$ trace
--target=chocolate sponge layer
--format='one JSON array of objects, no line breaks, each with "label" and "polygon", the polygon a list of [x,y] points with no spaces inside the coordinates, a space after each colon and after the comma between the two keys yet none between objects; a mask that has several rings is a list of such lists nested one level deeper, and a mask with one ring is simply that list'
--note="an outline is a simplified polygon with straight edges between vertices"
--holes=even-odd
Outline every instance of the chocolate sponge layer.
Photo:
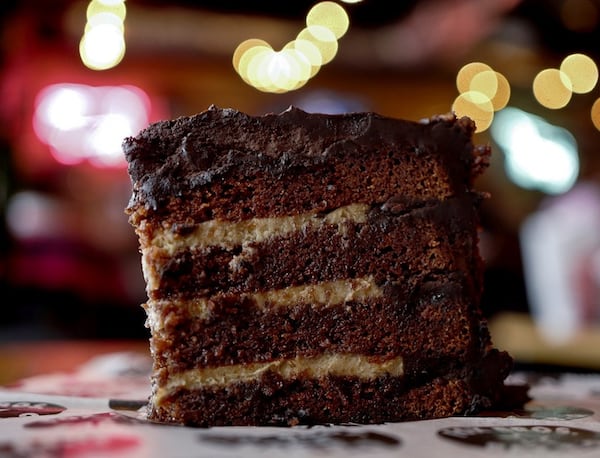
[{"label": "chocolate sponge layer", "polygon": [[209,317],[197,317],[181,306],[167,305],[160,308],[164,323],[153,335],[152,344],[158,363],[169,368],[162,376],[191,369],[288,359],[298,356],[315,356],[323,353],[359,354],[381,359],[402,356],[406,370],[410,373],[412,368],[447,366],[446,361],[466,361],[479,354],[486,341],[479,339],[479,321],[469,317],[469,305],[461,294],[461,283],[444,278],[429,282],[409,293],[394,285],[384,287],[382,297],[361,302],[346,302],[338,305],[318,307],[311,304],[301,304],[262,310],[250,300],[241,300],[234,296],[213,300]]},{"label": "chocolate sponge layer", "polygon": [[180,389],[174,392],[158,406],[151,406],[150,417],[156,421],[194,426],[243,425],[276,425],[354,423],[370,424],[402,420],[414,420],[445,417],[467,412],[474,412],[490,406],[495,393],[502,391],[502,379],[508,374],[501,362],[501,355],[494,351],[486,355],[486,360],[481,366],[486,370],[456,365],[452,368],[445,366],[439,368],[448,371],[443,376],[434,372],[420,378],[382,377],[366,382],[356,378],[330,377],[310,379],[285,380],[269,372],[257,380],[217,389],[191,390]]},{"label": "chocolate sponge layer", "polygon": [[429,276],[442,273],[467,272],[469,281],[464,285],[473,299],[477,300],[481,286],[480,261],[477,249],[476,217],[478,196],[466,194],[462,197],[433,202],[405,213],[394,209],[392,200],[371,209],[365,223],[346,222],[342,230],[333,224],[249,244],[251,254],[244,256],[242,262],[232,263],[235,257],[239,257],[242,247],[227,248],[216,246],[198,250],[191,246],[172,256],[155,251],[149,261],[157,278],[157,287],[149,291],[151,299],[174,298],[209,297],[218,292],[239,293],[275,290],[290,286],[316,283],[333,280],[372,276],[377,284],[396,283],[403,285],[408,292],[417,282],[427,280]]},{"label": "chocolate sponge layer", "polygon": [[210,109],[196,116],[161,122],[141,132],[137,137],[126,139],[124,149],[134,187],[128,211],[137,225],[138,218],[155,219],[157,225],[174,225],[184,231],[189,225],[212,219],[234,220],[302,213],[309,211],[326,211],[355,202],[382,203],[395,196],[403,196],[396,206],[457,195],[470,190],[474,179],[488,164],[489,148],[472,146],[471,138],[475,126],[468,118],[439,117],[424,123],[394,120],[369,113],[334,115],[308,114],[294,108],[281,114],[253,117],[231,110]]}]

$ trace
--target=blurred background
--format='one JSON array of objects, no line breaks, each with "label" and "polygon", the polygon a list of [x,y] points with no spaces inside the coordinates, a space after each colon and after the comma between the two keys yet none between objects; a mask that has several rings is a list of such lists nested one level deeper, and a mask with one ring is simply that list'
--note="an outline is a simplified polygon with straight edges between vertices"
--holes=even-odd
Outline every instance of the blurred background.
[{"label": "blurred background", "polygon": [[[95,340],[143,340],[149,337],[141,304],[145,299],[137,241],[124,213],[131,187],[120,148],[121,140],[154,121],[197,113],[213,104],[255,114],[280,111],[292,104],[312,112],[374,111],[389,116],[416,120],[472,105],[458,77],[470,62],[484,63],[502,78],[505,102],[482,111],[475,141],[493,146],[492,166],[476,185],[493,196],[483,204],[481,247],[486,263],[484,308],[496,344],[511,351],[520,363],[600,369],[600,106],[596,64],[600,63],[600,0],[427,0],[334,2],[346,12],[349,26],[330,40],[329,58],[312,64],[310,78],[294,84],[264,83],[245,73],[243,51],[250,47],[249,38],[280,51],[304,29],[316,0],[277,1],[111,0],[4,0],[0,3],[2,43],[0,62],[0,302],[0,342],[88,339]],[[560,84],[552,86],[552,71],[569,75]],[[574,70],[567,72],[568,56],[586,57],[572,60]],[[263,52],[262,67],[275,68]]]}]

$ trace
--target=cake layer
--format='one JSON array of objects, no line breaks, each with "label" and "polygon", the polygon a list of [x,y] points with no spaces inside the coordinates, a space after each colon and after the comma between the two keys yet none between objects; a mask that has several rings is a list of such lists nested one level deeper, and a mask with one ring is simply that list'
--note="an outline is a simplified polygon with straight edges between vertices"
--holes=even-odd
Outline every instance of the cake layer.
[{"label": "cake layer", "polygon": [[215,246],[229,249],[250,243],[260,243],[276,237],[283,237],[291,233],[312,230],[324,225],[332,225],[337,226],[339,230],[343,230],[344,223],[360,224],[366,222],[369,206],[365,204],[353,204],[338,208],[326,214],[307,213],[298,215],[266,218],[256,218],[235,222],[212,220],[200,223],[193,228],[189,228],[185,235],[172,230],[157,231],[149,242],[154,247],[158,248],[167,255],[172,255],[188,247],[193,247],[198,250]]},{"label": "cake layer", "polygon": [[368,380],[384,376],[398,377],[403,375],[403,364],[401,356],[385,361],[375,360],[364,355],[344,354],[326,354],[310,357],[297,356],[292,359],[282,359],[261,363],[192,369],[171,376],[165,385],[159,386],[155,394],[155,404],[160,404],[163,399],[179,389],[183,388],[188,391],[194,391],[210,388],[223,388],[242,383],[256,382],[267,372],[275,375],[286,381],[298,378],[353,377],[363,380]]},{"label": "cake layer", "polygon": [[160,369],[156,375],[160,384],[166,383],[170,376],[199,367],[229,366],[250,363],[260,363],[283,359],[292,359],[298,356],[314,357],[322,353],[358,354],[374,358],[386,359],[403,356],[409,373],[427,369],[431,365],[445,366],[458,360],[467,361],[473,347],[482,348],[484,340],[480,341],[479,319],[471,313],[468,300],[461,295],[460,276],[453,280],[428,281],[415,290],[407,292],[394,285],[383,286],[381,296],[359,300],[351,300],[325,306],[311,302],[291,303],[283,308],[258,305],[249,297],[242,299],[223,296],[210,300],[210,311],[196,316],[194,308],[178,303],[147,304],[147,310],[151,321],[153,354]]},{"label": "cake layer", "polygon": [[[287,308],[300,304],[310,305],[314,307],[328,307],[338,305],[344,302],[361,301],[371,298],[380,298],[383,293],[372,277],[365,277],[289,287],[280,290],[252,293],[245,293],[240,296],[231,297],[223,293],[207,298],[198,298],[177,302],[176,312],[191,318],[202,320],[210,319],[216,309],[225,308],[227,303],[233,300],[241,303],[252,303],[257,312],[265,312],[277,308]],[[173,302],[172,300],[157,300],[145,305],[148,316],[148,326],[153,333],[161,333],[164,325],[162,316]]]},{"label": "cake layer", "polygon": [[[150,299],[208,297],[219,291],[234,293],[256,292],[282,289],[287,287],[361,277],[371,275],[379,285],[385,282],[398,282],[410,286],[418,278],[422,279],[439,272],[472,272],[475,283],[470,288],[478,294],[480,278],[476,274],[480,261],[477,252],[477,235],[475,231],[477,196],[464,195],[396,214],[395,199],[368,210],[366,219],[351,217],[329,224],[328,215],[310,220],[321,222],[284,235],[274,229],[270,237],[261,232],[260,240],[255,242],[245,237],[243,245],[230,248],[212,245],[198,249],[193,244],[171,255],[169,251],[153,246],[142,246],[144,272]],[[178,246],[185,246],[186,237],[179,236]]]},{"label": "cake layer", "polygon": [[[337,377],[331,376],[315,379],[299,378],[295,380],[285,380],[273,373],[267,373],[254,381],[235,384],[221,388],[212,387],[201,389],[178,389],[151,406],[150,417],[156,421],[199,426],[238,425],[278,425],[348,423],[380,423],[391,421],[446,417],[489,405],[489,400],[482,396],[478,397],[474,388],[461,371],[443,377],[435,377],[422,384],[407,384],[403,377],[385,376],[366,381],[353,377]],[[495,382],[489,389],[499,389]],[[495,372],[494,377],[502,376]]]},{"label": "cake layer", "polygon": [[[475,124],[466,118],[456,121],[454,117],[438,117],[426,123],[392,120],[373,114],[309,115],[293,108],[279,116],[271,115],[255,118],[230,110],[212,109],[196,116],[158,123],[133,138],[126,139],[124,147],[134,187],[128,210],[135,226],[145,219],[157,221],[157,226],[169,226],[183,233],[200,222],[214,219],[232,221],[299,214],[315,211],[325,212],[353,203],[385,202],[402,189],[405,203],[447,198],[470,190],[474,178],[487,166],[489,148],[474,148],[470,140]],[[150,236],[151,226],[138,231],[142,237]]]}]

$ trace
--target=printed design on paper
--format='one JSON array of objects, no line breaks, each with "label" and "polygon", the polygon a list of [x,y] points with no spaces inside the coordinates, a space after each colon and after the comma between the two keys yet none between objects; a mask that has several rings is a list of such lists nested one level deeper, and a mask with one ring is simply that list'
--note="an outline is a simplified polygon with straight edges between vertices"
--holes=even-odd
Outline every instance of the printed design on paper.
[{"label": "printed design on paper", "polygon": [[469,427],[448,427],[437,432],[440,437],[466,445],[504,450],[520,450],[543,449],[549,451],[560,451],[560,452],[592,449],[600,447],[600,433],[584,429],[561,426],[529,425],[522,426],[491,426]]},{"label": "printed design on paper", "polygon": [[67,410],[66,407],[55,404],[42,402],[20,401],[4,401],[0,403],[0,418],[10,418],[32,416],[55,415]]},{"label": "printed design on paper", "polygon": [[140,439],[134,436],[116,435],[102,437],[72,438],[44,438],[32,439],[24,443],[0,443],[0,455],[4,458],[29,458],[33,457],[56,458],[82,458],[86,457],[117,453],[129,452],[140,445]]},{"label": "printed design on paper", "polygon": [[230,435],[202,434],[200,437],[202,441],[215,445],[227,447],[238,447],[253,446],[263,448],[267,447],[288,448],[306,447],[313,449],[326,449],[331,447],[353,449],[358,448],[361,452],[365,452],[367,448],[388,448],[392,447],[397,448],[402,445],[400,438],[389,434],[373,431],[344,431],[335,430],[331,431],[306,432],[302,434],[289,434],[289,430],[284,434]]}]

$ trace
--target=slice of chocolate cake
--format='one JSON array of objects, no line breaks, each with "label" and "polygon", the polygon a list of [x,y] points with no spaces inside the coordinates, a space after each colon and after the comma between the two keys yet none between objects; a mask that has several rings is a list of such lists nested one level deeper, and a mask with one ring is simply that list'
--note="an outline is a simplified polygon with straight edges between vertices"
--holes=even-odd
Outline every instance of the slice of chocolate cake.
[{"label": "slice of chocolate cake", "polygon": [[370,423],[443,417],[489,407],[497,400],[511,364],[510,356],[493,348],[479,308],[482,285],[482,263],[478,251],[478,206],[482,196],[473,191],[473,181],[488,165],[489,149],[472,145],[473,121],[448,115],[417,123],[386,118],[372,113],[337,115],[308,114],[293,107],[282,114],[253,117],[233,110],[213,108],[195,116],[156,123],[123,143],[134,191],[127,211],[139,237],[148,297],[146,308],[154,363],[149,415],[155,421],[203,426],[357,422]]}]

